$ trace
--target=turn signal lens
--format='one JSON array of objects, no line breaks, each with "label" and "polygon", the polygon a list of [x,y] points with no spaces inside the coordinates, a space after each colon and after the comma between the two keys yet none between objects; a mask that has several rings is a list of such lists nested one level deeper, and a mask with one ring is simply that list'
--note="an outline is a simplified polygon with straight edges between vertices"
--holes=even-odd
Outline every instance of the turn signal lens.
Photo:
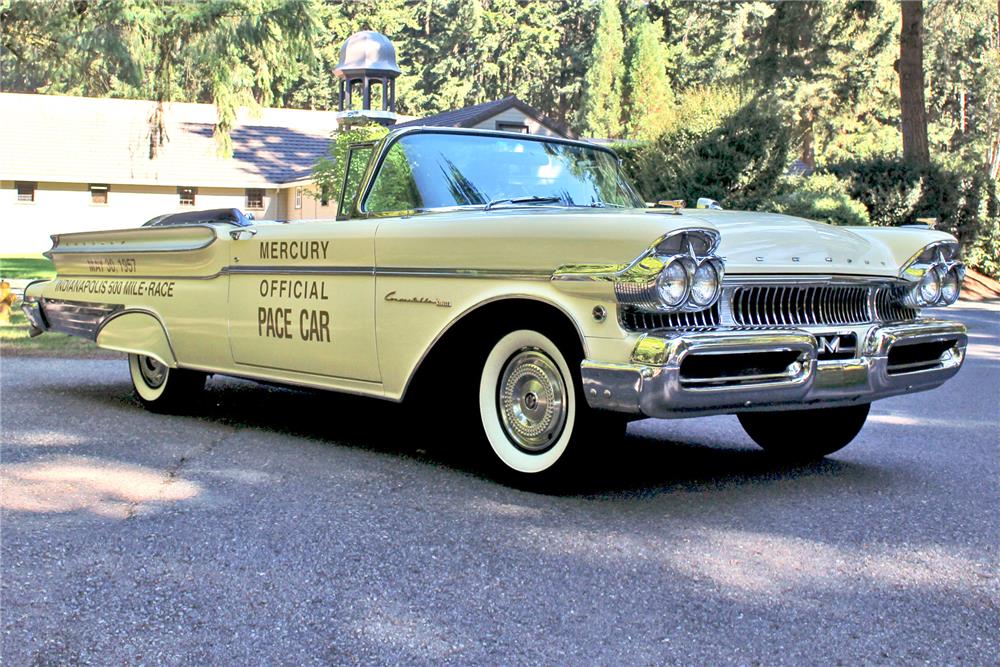
[{"label": "turn signal lens", "polygon": [[697,267],[694,273],[691,289],[690,299],[693,304],[701,308],[705,308],[709,306],[716,300],[721,284],[719,272],[712,260],[703,260]]},{"label": "turn signal lens", "polygon": [[657,280],[657,289],[660,299],[664,305],[671,309],[679,307],[688,297],[690,286],[689,270],[685,258],[673,258],[661,272]]}]

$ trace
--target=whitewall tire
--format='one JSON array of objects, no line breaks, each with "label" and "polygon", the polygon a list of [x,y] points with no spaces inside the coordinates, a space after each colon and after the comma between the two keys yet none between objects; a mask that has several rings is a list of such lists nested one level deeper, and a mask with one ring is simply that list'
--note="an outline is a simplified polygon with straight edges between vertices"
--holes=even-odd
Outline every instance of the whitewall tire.
[{"label": "whitewall tire", "polygon": [[486,358],[479,383],[479,411],[486,437],[494,453],[506,467],[519,473],[534,474],[550,470],[564,457],[573,437],[579,410],[573,373],[564,355],[551,339],[537,331],[522,329],[507,333],[495,343]]},{"label": "whitewall tire", "polygon": [[206,377],[204,373],[181,369],[172,369],[147,355],[128,354],[130,376],[135,393],[140,402],[149,409],[156,411],[173,411],[190,406],[204,388]]}]

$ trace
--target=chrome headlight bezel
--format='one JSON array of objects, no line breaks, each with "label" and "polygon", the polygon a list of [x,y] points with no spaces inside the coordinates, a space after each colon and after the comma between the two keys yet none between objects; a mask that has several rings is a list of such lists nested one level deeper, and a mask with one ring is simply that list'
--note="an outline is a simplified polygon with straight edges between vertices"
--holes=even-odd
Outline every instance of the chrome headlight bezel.
[{"label": "chrome headlight bezel", "polygon": [[[938,241],[926,246],[913,256],[900,272],[900,278],[911,285],[902,292],[899,303],[907,308],[918,309],[928,307],[952,305],[959,298],[965,274],[964,264],[958,260],[959,252],[958,244],[953,241]],[[926,289],[933,282],[937,289],[928,293]],[[953,291],[944,289],[946,282],[955,286]]]},{"label": "chrome headlight bezel", "polygon": [[[650,312],[663,313],[696,312],[712,307],[721,296],[724,273],[724,258],[714,254],[721,240],[719,232],[710,228],[693,227],[678,229],[659,238],[639,256],[627,264],[570,264],[559,267],[552,275],[552,281],[591,282],[613,282],[615,296],[619,304]],[[713,292],[711,301],[703,305],[691,301],[691,285],[698,268],[707,261],[718,277],[718,286]],[[665,272],[676,265],[685,268],[685,287],[682,299],[670,301],[662,299],[662,284],[666,277]]]},{"label": "chrome headlight bezel", "polygon": [[[705,229],[684,229],[664,236],[651,246],[645,255],[615,276],[615,291],[619,302],[649,311],[663,313],[694,312],[711,308],[721,295],[724,272],[724,259],[714,254],[721,240],[717,231]],[[696,273],[704,266],[712,270],[717,278],[709,300],[693,300],[692,296]],[[670,271],[677,271],[676,267],[682,267],[685,272],[685,285],[681,299],[664,299],[663,284]]]}]

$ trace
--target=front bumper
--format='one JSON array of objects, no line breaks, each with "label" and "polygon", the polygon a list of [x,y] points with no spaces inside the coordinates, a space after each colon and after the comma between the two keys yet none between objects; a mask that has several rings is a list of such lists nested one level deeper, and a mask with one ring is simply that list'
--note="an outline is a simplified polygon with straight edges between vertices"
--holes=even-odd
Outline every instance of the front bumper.
[{"label": "front bumper", "polygon": [[724,330],[696,333],[654,332],[643,336],[636,344],[629,364],[616,364],[585,360],[582,364],[583,389],[590,407],[659,418],[672,418],[762,410],[802,409],[866,403],[895,395],[933,389],[957,373],[964,360],[967,343],[966,326],[957,322],[923,320],[900,325],[874,326],[858,332],[854,358],[825,359],[816,335],[808,330]]}]

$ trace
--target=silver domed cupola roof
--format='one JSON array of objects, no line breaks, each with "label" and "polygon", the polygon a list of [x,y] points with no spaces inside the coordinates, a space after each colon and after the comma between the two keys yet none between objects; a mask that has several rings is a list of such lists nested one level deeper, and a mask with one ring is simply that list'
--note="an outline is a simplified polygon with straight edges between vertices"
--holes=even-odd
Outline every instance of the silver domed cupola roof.
[{"label": "silver domed cupola roof", "polygon": [[334,73],[341,78],[348,78],[358,76],[389,76],[398,75],[401,71],[397,65],[395,48],[391,41],[384,35],[375,31],[360,31],[347,38],[341,48],[339,62],[334,69]]}]

